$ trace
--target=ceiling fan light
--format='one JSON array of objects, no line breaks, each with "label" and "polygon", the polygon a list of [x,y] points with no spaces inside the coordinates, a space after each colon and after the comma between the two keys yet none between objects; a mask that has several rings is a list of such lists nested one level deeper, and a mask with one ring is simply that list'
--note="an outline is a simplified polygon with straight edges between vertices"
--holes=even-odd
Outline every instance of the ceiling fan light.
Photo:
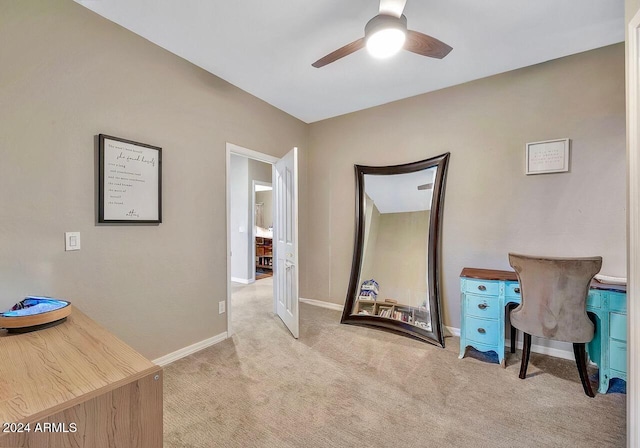
[{"label": "ceiling fan light", "polygon": [[397,17],[385,14],[379,14],[370,20],[365,27],[365,37],[367,49],[372,56],[379,58],[384,58],[389,57],[397,53],[403,46],[405,42],[407,29],[407,21],[404,15]]},{"label": "ceiling fan light", "polygon": [[388,28],[377,31],[367,38],[366,45],[367,49],[372,56],[378,58],[387,58],[397,53],[403,46],[405,42],[406,36],[404,32],[397,28]]}]

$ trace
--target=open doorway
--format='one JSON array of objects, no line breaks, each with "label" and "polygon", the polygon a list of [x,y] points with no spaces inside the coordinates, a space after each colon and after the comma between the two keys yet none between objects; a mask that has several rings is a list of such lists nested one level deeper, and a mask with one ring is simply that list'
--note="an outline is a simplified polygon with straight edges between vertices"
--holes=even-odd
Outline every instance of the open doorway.
[{"label": "open doorway", "polygon": [[273,301],[273,284],[271,279],[273,270],[272,231],[272,222],[267,222],[273,214],[270,209],[272,205],[262,193],[271,190],[272,174],[272,164],[258,160],[239,154],[231,154],[229,177],[230,201],[229,206],[231,257],[231,292],[228,307],[229,317],[233,316],[232,325],[238,329],[242,329],[247,318],[255,319],[259,315],[270,309]]},{"label": "open doorway", "polygon": [[[227,143],[226,183],[227,199],[227,298],[226,305],[228,338],[234,333],[234,299],[242,300],[245,307],[261,307],[271,301],[273,315],[277,315],[294,337],[298,337],[299,329],[298,254],[298,149],[294,148],[281,159]],[[237,317],[238,322],[246,321],[246,316],[252,315],[253,309],[248,308]],[[268,191],[269,184],[272,188],[270,198],[273,205],[269,206],[267,197],[255,190]],[[247,328],[254,328],[250,321]],[[270,270],[272,275],[266,275]]]},{"label": "open doorway", "polygon": [[[265,214],[272,216],[272,212],[263,203],[260,207],[261,216],[256,216],[256,209],[258,205],[256,198],[256,187],[271,186],[272,174],[272,165],[243,155],[231,154],[230,159],[230,213],[231,273],[231,282],[249,285],[255,281],[256,267],[256,238],[259,234],[264,237],[269,230],[264,228]],[[265,259],[260,259],[268,265],[272,264]],[[271,223],[266,227],[272,227]]]}]

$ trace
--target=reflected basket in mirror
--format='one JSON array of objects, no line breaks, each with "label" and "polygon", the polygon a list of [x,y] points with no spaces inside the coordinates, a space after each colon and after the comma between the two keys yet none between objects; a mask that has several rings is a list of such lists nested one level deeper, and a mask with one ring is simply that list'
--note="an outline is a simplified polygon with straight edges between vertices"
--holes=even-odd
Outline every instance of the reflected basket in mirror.
[{"label": "reflected basket in mirror", "polygon": [[379,284],[374,279],[370,279],[365,281],[362,283],[358,297],[358,299],[377,300],[377,296],[379,292]]}]

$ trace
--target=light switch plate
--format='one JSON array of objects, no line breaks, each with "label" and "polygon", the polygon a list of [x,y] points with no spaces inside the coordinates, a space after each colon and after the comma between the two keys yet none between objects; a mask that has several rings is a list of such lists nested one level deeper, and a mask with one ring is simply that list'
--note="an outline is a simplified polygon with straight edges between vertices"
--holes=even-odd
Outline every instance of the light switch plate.
[{"label": "light switch plate", "polygon": [[80,250],[81,246],[80,237],[80,232],[65,232],[65,251]]}]

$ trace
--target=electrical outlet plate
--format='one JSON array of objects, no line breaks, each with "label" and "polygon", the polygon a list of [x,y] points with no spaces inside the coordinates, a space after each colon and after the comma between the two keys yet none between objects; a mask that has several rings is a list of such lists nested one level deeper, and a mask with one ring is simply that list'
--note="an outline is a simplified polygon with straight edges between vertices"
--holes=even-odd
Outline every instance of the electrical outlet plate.
[{"label": "electrical outlet plate", "polygon": [[219,314],[221,314],[225,313],[225,308],[226,302],[224,301],[220,301],[219,304]]}]

